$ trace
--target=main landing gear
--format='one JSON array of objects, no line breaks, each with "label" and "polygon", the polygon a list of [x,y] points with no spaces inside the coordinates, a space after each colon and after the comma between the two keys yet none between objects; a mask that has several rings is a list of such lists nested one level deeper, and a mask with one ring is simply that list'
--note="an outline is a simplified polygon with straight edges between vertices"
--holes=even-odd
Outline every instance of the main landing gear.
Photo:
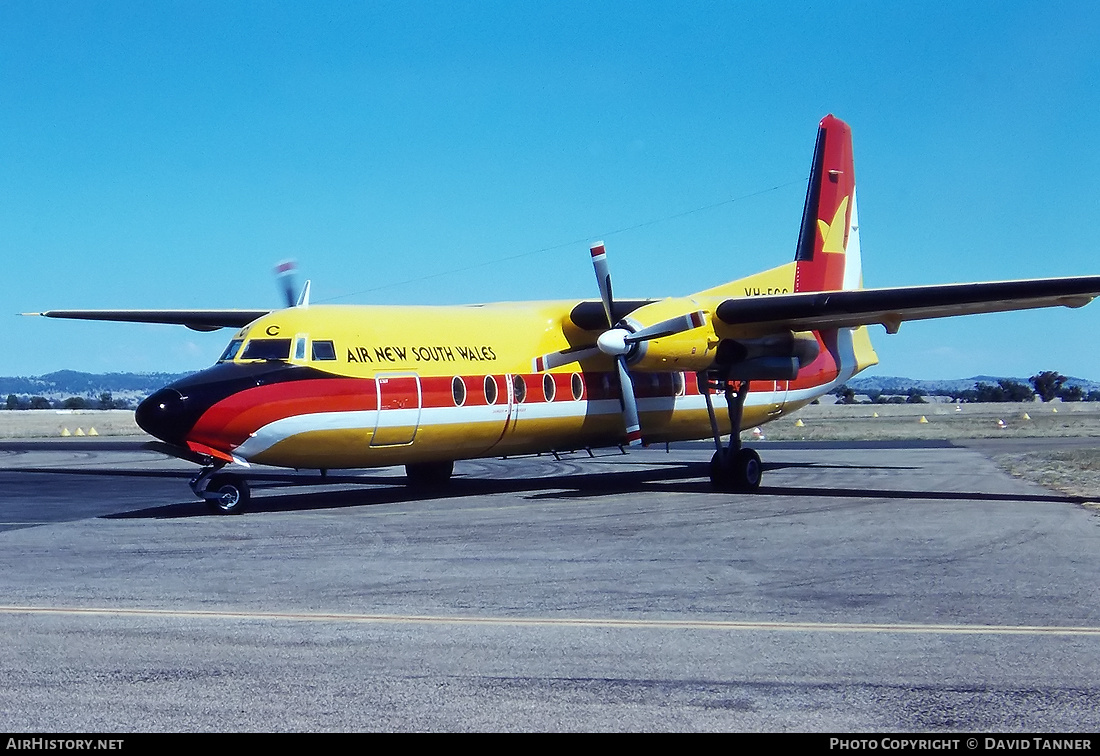
[{"label": "main landing gear", "polygon": [[411,488],[424,490],[441,487],[449,481],[453,473],[454,461],[445,461],[443,462],[411,463],[405,465],[407,485]]},{"label": "main landing gear", "polygon": [[205,501],[211,510],[219,514],[239,514],[246,508],[250,498],[250,489],[246,480],[239,475],[220,472],[222,466],[210,466],[202,469],[197,477],[189,482],[194,493]]},{"label": "main landing gear", "polygon": [[[748,393],[749,382],[744,379],[735,383],[727,379],[712,379],[706,374],[700,372],[700,387],[704,393],[716,447],[710,463],[710,476],[712,484],[719,491],[754,491],[759,488],[762,476],[762,464],[759,456],[754,450],[741,446],[740,435],[744,403]],[[724,447],[721,441],[717,420],[710,393],[714,389],[722,389],[725,396],[731,429],[729,444]]]}]

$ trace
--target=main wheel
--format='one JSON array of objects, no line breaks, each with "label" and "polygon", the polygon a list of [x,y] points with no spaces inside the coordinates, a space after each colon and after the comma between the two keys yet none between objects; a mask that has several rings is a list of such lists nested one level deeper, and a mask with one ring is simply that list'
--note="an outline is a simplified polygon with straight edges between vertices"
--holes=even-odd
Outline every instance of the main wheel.
[{"label": "main wheel", "polygon": [[760,457],[752,448],[742,448],[737,454],[734,460],[734,470],[738,488],[749,491],[754,491],[759,488],[762,477],[762,463]]},{"label": "main wheel", "polygon": [[212,477],[207,485],[204,497],[209,507],[214,511],[220,514],[239,514],[244,510],[248,503],[250,496],[250,488],[244,479],[232,474],[219,474]]},{"label": "main wheel", "polygon": [[454,461],[445,462],[413,463],[405,464],[407,485],[414,488],[433,488],[441,486],[447,483],[453,474]]},{"label": "main wheel", "polygon": [[710,464],[710,478],[714,488],[721,491],[730,491],[736,488],[734,481],[733,468],[731,461],[731,455],[728,449],[720,449],[713,454]]},{"label": "main wheel", "polygon": [[712,484],[716,489],[723,491],[754,491],[759,488],[762,477],[762,464],[759,456],[753,449],[743,448],[735,452],[727,449],[716,451],[710,463],[710,476]]}]

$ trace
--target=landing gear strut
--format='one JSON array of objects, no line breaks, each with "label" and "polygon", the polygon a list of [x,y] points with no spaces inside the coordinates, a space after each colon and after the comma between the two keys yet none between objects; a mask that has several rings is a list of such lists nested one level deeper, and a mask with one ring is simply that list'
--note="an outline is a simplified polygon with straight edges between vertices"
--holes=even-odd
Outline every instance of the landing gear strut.
[{"label": "landing gear strut", "polygon": [[219,514],[240,514],[246,507],[250,498],[250,489],[246,480],[239,475],[219,472],[224,465],[204,467],[198,476],[190,482],[191,488],[196,495],[205,500],[210,509]]},{"label": "landing gear strut", "polygon": [[[706,373],[700,373],[700,387],[704,393],[716,447],[716,451],[710,462],[710,476],[713,487],[722,491],[754,491],[759,487],[762,476],[762,464],[759,456],[753,449],[741,447],[740,434],[744,403],[748,393],[749,382],[744,379],[735,383],[727,379],[711,379]],[[724,392],[731,429],[728,445],[723,447],[710,391],[719,387]]]}]

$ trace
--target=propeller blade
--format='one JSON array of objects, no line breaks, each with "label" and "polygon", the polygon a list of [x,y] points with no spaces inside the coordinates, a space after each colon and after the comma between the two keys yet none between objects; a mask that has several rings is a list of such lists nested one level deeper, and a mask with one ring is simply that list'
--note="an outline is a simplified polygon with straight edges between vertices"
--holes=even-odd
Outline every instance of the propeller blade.
[{"label": "propeller blade", "polygon": [[[622,413],[628,446],[637,446],[641,444],[642,437],[636,399],[626,362],[627,343],[624,339],[630,333],[624,329],[616,329],[613,317],[614,303],[610,271],[603,242],[598,242],[590,248],[594,268],[608,325],[610,330],[602,334],[595,347],[589,350],[595,354],[603,353],[614,356],[620,385]],[[667,332],[672,333],[698,326],[694,325],[683,326],[682,317],[658,325],[677,329]],[[656,335],[648,336],[636,340],[656,337]],[[548,354],[544,359],[553,356]]]},{"label": "propeller blade", "polygon": [[286,260],[276,265],[275,270],[278,283],[283,292],[287,307],[294,307],[297,301],[296,291],[296,285],[297,263],[293,260]]},{"label": "propeller blade", "polygon": [[609,327],[614,327],[615,323],[612,316],[613,308],[613,294],[610,273],[604,244],[601,240],[590,248],[595,273]]},{"label": "propeller blade", "polygon": [[636,400],[624,356],[619,356],[616,361],[621,392],[624,424],[628,446],[637,446],[641,444],[642,435],[640,429],[640,423]]},{"label": "propeller blade", "polygon": [[630,344],[642,341],[650,340],[683,332],[703,326],[706,322],[704,312],[698,311],[666,320],[643,328],[625,337],[626,343]]},{"label": "propeller blade", "polygon": [[532,367],[534,372],[542,372],[593,357],[601,354],[600,350],[594,346],[569,349],[544,355],[533,360]]}]

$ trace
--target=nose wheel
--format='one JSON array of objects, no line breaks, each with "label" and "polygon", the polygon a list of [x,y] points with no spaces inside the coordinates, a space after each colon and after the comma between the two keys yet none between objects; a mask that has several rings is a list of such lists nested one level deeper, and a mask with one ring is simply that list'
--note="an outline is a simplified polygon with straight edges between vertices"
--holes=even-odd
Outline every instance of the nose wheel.
[{"label": "nose wheel", "polygon": [[250,498],[250,490],[246,481],[238,476],[230,474],[220,474],[212,477],[203,498],[211,509],[220,514],[239,514],[244,510]]},{"label": "nose wheel", "polygon": [[230,473],[220,473],[217,467],[203,469],[198,477],[191,481],[191,487],[195,494],[204,500],[212,511],[219,514],[240,514],[248,505],[250,498],[250,489],[246,480],[238,475]]}]

